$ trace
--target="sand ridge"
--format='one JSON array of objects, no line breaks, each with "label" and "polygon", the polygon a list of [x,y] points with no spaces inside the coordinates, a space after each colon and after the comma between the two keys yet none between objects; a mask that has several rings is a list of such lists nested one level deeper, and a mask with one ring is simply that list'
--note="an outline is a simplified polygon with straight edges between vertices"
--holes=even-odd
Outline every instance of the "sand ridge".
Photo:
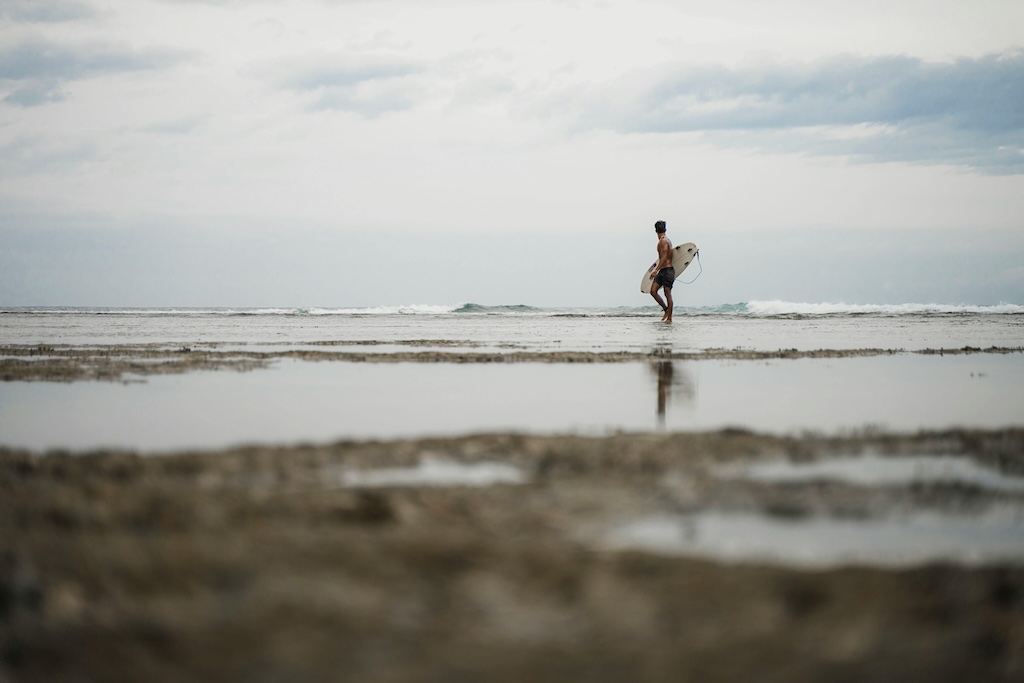
[{"label": "sand ridge", "polygon": [[[846,358],[903,355],[932,355],[1013,354],[1024,353],[1024,347],[990,347],[932,348],[912,350],[876,348],[799,350],[781,349],[773,351],[717,348],[688,352],[657,349],[643,352],[547,351],[510,350],[497,352],[432,350],[380,352],[310,349],[250,350],[235,347],[223,350],[217,342],[191,345],[127,344],[75,346],[69,345],[0,345],[0,381],[129,381],[152,375],[208,370],[249,371],[268,367],[276,361],[288,359],[315,362],[382,363],[576,363],[614,363],[683,360],[687,361],[720,360],[748,361]],[[386,343],[417,346],[450,346],[458,344],[450,341],[412,340]],[[360,341],[356,342],[315,342],[307,346],[375,345],[382,342]]]}]

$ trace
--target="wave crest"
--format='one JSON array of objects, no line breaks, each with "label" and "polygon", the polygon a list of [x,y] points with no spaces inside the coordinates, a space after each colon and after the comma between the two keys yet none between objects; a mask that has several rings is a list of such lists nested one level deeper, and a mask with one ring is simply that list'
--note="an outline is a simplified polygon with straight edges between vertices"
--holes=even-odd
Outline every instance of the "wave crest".
[{"label": "wave crest", "polygon": [[791,315],[812,316],[835,315],[875,315],[890,316],[913,315],[942,315],[987,314],[991,315],[1024,314],[1024,305],[1002,303],[995,305],[951,304],[921,303],[893,304],[849,304],[841,302],[812,303],[772,300],[770,301],[750,301],[745,304],[746,313],[757,316],[778,316]]},{"label": "wave crest", "polygon": [[537,308],[522,304],[512,305],[487,306],[473,303],[466,303],[452,312],[458,313],[523,313],[538,312],[542,310]]}]

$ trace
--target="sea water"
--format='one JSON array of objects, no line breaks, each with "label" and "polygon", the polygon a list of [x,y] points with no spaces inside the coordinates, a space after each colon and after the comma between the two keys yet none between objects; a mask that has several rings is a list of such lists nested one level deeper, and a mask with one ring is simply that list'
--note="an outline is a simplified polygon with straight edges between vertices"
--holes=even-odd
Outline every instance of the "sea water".
[{"label": "sea water", "polygon": [[[307,348],[348,350],[498,352],[628,351],[646,355],[635,361],[616,363],[365,363],[277,359],[268,368],[249,372],[205,371],[143,377],[134,382],[0,382],[0,445],[44,449],[132,448],[155,452],[184,448],[216,448],[243,443],[291,443],[356,438],[398,438],[496,431],[603,434],[614,431],[697,430],[738,427],[773,433],[832,432],[870,427],[902,431],[956,427],[1000,428],[1024,425],[1024,353],[921,354],[914,350],[1024,348],[1024,306],[855,306],[753,302],[719,307],[678,310],[674,325],[661,324],[658,308],[544,309],[526,306],[410,306],[364,309],[145,309],[11,308],[0,310],[0,345],[216,345],[220,349],[279,351]],[[885,349],[906,352],[869,357],[756,360],[669,360],[664,353],[728,349],[770,351],[789,349]]]},{"label": "sea water", "polygon": [[677,308],[673,325],[660,324],[660,310],[653,306],[602,308],[538,308],[525,305],[483,306],[475,304],[398,306],[367,308],[174,309],[54,308],[0,308],[0,344],[169,344],[216,343],[242,345],[300,346],[316,342],[406,342],[412,340],[444,340],[448,348],[465,350],[598,351],[649,352],[656,349],[684,352],[718,348],[759,350],[798,349],[802,350],[875,348],[907,350],[1024,345],[1024,305],[1006,304],[991,306],[918,304],[872,306],[755,301],[714,307]]}]

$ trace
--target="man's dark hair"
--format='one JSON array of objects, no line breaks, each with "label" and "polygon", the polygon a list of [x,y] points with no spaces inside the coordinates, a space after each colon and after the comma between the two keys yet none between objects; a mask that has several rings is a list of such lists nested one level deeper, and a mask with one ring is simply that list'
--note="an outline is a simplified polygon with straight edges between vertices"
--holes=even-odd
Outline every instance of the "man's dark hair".
[{"label": "man's dark hair", "polygon": [[655,228],[656,232],[661,233],[666,232],[666,224],[664,220],[660,220],[655,223]]}]

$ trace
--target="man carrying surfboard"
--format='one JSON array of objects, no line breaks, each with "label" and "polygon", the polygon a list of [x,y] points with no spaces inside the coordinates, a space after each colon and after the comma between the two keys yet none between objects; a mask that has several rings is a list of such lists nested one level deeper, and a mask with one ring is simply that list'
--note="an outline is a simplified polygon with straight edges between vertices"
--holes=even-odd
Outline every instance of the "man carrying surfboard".
[{"label": "man carrying surfboard", "polygon": [[[655,268],[656,275],[650,290],[651,295],[664,311],[662,322],[672,323],[673,302],[672,295],[672,288],[675,278],[675,271],[672,264],[672,245],[666,234],[666,225],[665,221],[660,220],[655,223],[655,229],[658,239],[657,249],[658,253],[658,261]],[[658,290],[664,288],[665,298],[664,302],[659,294]]]}]

